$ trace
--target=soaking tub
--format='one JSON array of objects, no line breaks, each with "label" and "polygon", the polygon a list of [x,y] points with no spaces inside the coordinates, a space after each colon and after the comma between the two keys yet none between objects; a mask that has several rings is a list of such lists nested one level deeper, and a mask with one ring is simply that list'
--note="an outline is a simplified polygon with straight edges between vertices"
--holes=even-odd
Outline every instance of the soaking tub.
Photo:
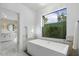
[{"label": "soaking tub", "polygon": [[68,55],[68,51],[69,45],[56,42],[49,41],[40,39],[36,39],[34,40],[28,41],[27,48],[28,49],[27,52],[32,55],[35,56],[64,56]]}]

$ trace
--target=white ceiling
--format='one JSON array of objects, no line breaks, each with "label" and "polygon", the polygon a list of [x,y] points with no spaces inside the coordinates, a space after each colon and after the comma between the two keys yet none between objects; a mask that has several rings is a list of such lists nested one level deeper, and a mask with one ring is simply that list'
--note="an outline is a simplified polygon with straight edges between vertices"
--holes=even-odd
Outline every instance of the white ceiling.
[{"label": "white ceiling", "polygon": [[36,11],[40,10],[44,8],[48,5],[50,4],[48,3],[23,3],[23,5],[27,6],[32,9]]}]

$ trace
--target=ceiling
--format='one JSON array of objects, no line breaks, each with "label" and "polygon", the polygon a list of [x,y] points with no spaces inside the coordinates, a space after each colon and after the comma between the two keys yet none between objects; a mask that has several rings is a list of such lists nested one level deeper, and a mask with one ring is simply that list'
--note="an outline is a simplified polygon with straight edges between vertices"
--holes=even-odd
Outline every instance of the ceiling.
[{"label": "ceiling", "polygon": [[40,10],[44,8],[48,5],[50,4],[48,3],[23,3],[23,5],[27,6],[32,9],[36,11]]}]

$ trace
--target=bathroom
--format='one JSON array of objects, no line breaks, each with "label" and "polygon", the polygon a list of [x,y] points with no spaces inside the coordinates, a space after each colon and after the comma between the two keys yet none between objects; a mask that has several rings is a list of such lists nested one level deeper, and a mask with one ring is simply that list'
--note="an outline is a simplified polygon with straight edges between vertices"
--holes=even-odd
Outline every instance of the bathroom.
[{"label": "bathroom", "polygon": [[17,32],[18,28],[17,25],[18,27],[18,14],[17,13],[7,9],[3,8],[0,7],[0,55],[10,55],[14,53],[14,51],[16,55],[18,44],[17,45],[18,40],[17,42],[18,36],[17,37],[18,30]]},{"label": "bathroom", "polygon": [[[78,12],[79,8],[78,6],[79,4],[74,4],[70,3],[68,4],[62,3],[64,4],[58,3],[54,3],[56,4],[50,3],[51,4],[47,3],[49,4],[35,3],[37,4],[33,3],[35,4],[31,3],[27,4],[28,3],[11,3],[13,4],[7,3],[3,3],[1,4],[0,5],[0,51],[1,55],[6,55],[4,54],[11,55],[15,55],[19,53],[16,52],[22,52],[20,53],[19,54],[26,55],[28,55],[24,53],[24,50],[27,50],[27,41],[29,41],[35,39],[42,39],[46,40],[45,39],[49,41],[65,42],[66,42],[66,40],[60,39],[51,38],[43,37],[42,34],[42,18],[41,20],[42,15],[45,15],[52,12],[63,9],[63,8],[67,8],[67,26],[66,39],[69,39],[70,42],[74,37],[76,33],[75,32],[75,26],[76,26],[75,24],[78,20]],[[75,49],[76,49],[76,45],[74,40],[73,47]],[[8,52],[11,50],[11,51],[9,54]],[[49,47],[48,45],[47,49]],[[33,52],[32,50],[31,52]]]}]

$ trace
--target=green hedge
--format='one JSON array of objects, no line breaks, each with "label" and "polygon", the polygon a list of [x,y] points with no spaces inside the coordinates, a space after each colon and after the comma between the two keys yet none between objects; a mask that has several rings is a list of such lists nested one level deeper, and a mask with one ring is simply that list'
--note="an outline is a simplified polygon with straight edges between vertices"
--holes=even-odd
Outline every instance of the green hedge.
[{"label": "green hedge", "polygon": [[43,28],[42,26],[42,36],[45,37],[56,38],[60,38],[65,39],[66,37],[66,21],[61,22],[57,23],[45,24]]}]

